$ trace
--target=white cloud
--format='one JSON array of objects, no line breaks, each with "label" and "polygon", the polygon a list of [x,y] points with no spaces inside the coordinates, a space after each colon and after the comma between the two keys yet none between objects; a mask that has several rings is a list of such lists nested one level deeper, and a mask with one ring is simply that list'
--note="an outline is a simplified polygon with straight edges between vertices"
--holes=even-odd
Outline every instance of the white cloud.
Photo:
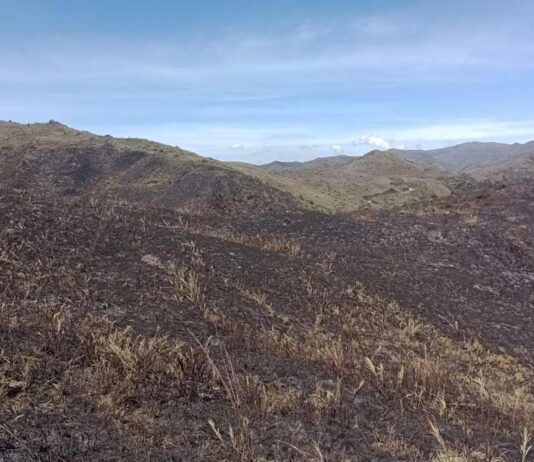
[{"label": "white cloud", "polygon": [[[359,144],[371,146],[380,149],[388,150],[393,146],[388,141],[378,136],[374,135],[362,135],[359,140]],[[357,143],[352,143],[355,144]]]},{"label": "white cloud", "polygon": [[339,154],[343,152],[343,147],[341,145],[335,144],[333,145],[331,145],[331,147],[332,151],[336,154]]},{"label": "white cloud", "polygon": [[245,148],[245,146],[241,143],[237,143],[232,145],[229,147],[231,150],[244,150]]}]

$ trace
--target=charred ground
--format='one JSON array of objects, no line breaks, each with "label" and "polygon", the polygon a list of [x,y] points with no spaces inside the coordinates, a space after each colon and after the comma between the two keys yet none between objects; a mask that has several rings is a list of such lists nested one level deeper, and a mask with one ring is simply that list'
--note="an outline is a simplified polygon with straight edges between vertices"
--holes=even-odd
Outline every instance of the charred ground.
[{"label": "charred ground", "polygon": [[529,182],[502,188],[480,188],[412,209],[361,212],[336,216],[292,210],[234,214],[184,213],[100,197],[47,197],[11,189],[0,192],[0,345],[0,457],[4,460],[303,460],[362,461],[529,460],[527,438],[534,425],[534,300],[533,187]]}]

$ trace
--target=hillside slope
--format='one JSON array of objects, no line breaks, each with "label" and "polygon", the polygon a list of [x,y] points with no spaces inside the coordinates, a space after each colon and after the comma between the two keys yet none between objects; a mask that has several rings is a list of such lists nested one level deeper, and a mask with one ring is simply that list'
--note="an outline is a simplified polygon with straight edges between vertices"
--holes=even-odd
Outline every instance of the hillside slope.
[{"label": "hillside slope", "polygon": [[28,189],[42,194],[63,195],[91,194],[100,196],[111,195],[116,198],[141,202],[163,207],[201,209],[217,211],[239,211],[245,209],[288,208],[296,202],[287,194],[264,185],[252,177],[243,174],[218,161],[207,159],[182,149],[140,139],[120,139],[74,130],[56,122],[25,125],[9,122],[0,122],[0,181],[3,188]]},{"label": "hillside slope", "polygon": [[528,230],[533,224],[532,184],[524,190],[506,188],[469,201],[459,197],[452,213],[445,199],[442,208],[419,209],[419,214],[366,211],[366,215],[336,216],[307,212],[221,217],[192,215],[116,201],[62,198],[51,200],[27,193],[0,190],[0,457],[7,461],[135,460],[172,461],[389,461],[418,462],[454,460],[515,462],[521,460],[522,430],[534,428],[534,241]]},{"label": "hillside slope", "polygon": [[534,180],[534,146],[532,151],[524,154],[511,160],[495,165],[484,167],[470,169],[469,174],[479,180],[489,180],[498,181],[506,183],[513,183],[524,180]]},{"label": "hillside slope", "polygon": [[301,170],[334,167],[340,167],[349,163],[356,159],[352,156],[342,155],[337,156],[321,157],[309,161],[301,162],[288,162],[276,161],[260,166],[265,169],[274,172],[285,172]]},{"label": "hillside slope", "polygon": [[445,180],[448,174],[438,168],[408,160],[388,152],[374,151],[361,157],[338,156],[301,163],[275,163],[260,167],[243,164],[234,164],[238,169],[280,189],[285,190],[322,210],[343,212],[355,210],[363,206],[370,207],[387,207],[425,200],[435,197],[444,197],[451,194]]},{"label": "hillside slope", "polygon": [[478,169],[489,167],[494,167],[534,153],[534,141],[523,144],[517,143],[511,144],[487,142],[470,142],[444,148],[424,151],[420,150],[390,150],[390,152],[405,158],[432,165],[443,168],[455,173],[469,173]]},{"label": "hillside slope", "polygon": [[360,158],[341,156],[302,163],[277,162],[263,167],[240,163],[227,163],[205,158],[182,149],[140,139],[121,139],[75,130],[56,122],[24,125],[11,122],[0,122],[0,181],[3,187],[38,191],[43,194],[68,195],[90,194],[100,196],[105,195],[164,207],[198,209],[229,212],[241,212],[245,210],[286,209],[298,206],[326,211],[351,211],[363,206],[386,207],[448,195],[450,191],[442,180],[445,173],[436,168],[404,159],[391,153],[373,152]]},{"label": "hillside slope", "polygon": [[349,212],[362,208],[386,208],[427,201],[447,196],[454,190],[470,187],[474,180],[496,180],[510,182],[533,177],[532,159],[534,143],[507,145],[492,143],[472,143],[431,151],[373,151],[362,157],[338,156],[316,159],[306,162],[275,162],[262,166],[240,163],[215,161],[178,148],[140,139],[123,139],[97,135],[72,129],[56,122],[24,125],[11,122],[0,122],[0,186],[17,189],[28,189],[47,195],[83,195],[109,196],[164,207],[228,213],[241,213],[252,210],[286,210],[297,207],[329,212]]}]

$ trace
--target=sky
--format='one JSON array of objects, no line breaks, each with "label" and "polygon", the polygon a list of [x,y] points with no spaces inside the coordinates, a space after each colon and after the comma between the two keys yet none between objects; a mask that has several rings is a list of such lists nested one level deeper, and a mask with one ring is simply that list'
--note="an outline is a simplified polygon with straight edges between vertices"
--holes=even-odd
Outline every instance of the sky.
[{"label": "sky", "polygon": [[0,0],[0,119],[26,123],[54,119],[72,127],[115,136],[149,138],[219,159],[263,163],[275,160],[304,160],[335,154],[359,155],[377,148],[434,148],[469,141],[525,142],[534,138],[534,0],[287,0]]}]

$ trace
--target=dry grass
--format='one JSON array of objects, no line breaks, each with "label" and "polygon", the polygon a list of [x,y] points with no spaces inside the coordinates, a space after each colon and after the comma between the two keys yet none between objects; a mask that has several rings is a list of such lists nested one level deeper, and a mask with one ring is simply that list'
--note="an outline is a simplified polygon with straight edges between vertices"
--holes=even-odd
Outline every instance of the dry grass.
[{"label": "dry grass", "polygon": [[235,243],[249,246],[259,248],[263,250],[293,257],[299,256],[301,252],[301,247],[298,242],[282,236],[264,235],[259,234],[249,235],[225,228],[213,228],[205,226],[199,226],[184,222],[184,228],[193,233],[216,238]]},{"label": "dry grass", "polygon": [[[479,341],[455,342],[424,323],[403,313],[396,304],[387,304],[359,294],[360,305],[345,308],[333,307],[330,313],[322,313],[324,319],[321,324],[327,325],[333,316],[343,327],[343,334],[334,336],[318,324],[310,325],[302,335],[281,333],[273,329],[264,329],[258,337],[266,350],[280,356],[312,360],[337,379],[336,389],[328,392],[318,391],[312,399],[315,403],[313,417],[316,422],[323,421],[330,412],[339,415],[343,395],[342,388],[353,387],[381,394],[392,406],[424,413],[437,422],[462,429],[466,435],[472,434],[480,424],[493,426],[516,438],[518,428],[534,428],[533,371],[507,355],[489,352]],[[490,446],[456,448],[440,444],[441,448],[434,456],[434,461],[463,460],[512,461],[506,452]],[[527,455],[531,449],[529,432],[525,430],[520,452]],[[433,424],[433,433],[439,443],[444,443],[438,437],[437,424]]]},{"label": "dry grass", "polygon": [[[284,258],[192,236],[182,228],[139,218],[134,233],[126,217],[131,211],[119,205],[108,209],[95,201],[89,212],[99,216],[84,245],[67,248],[73,262],[62,261],[55,253],[44,254],[42,247],[54,239],[61,250],[79,223],[35,243],[22,233],[23,222],[1,235],[0,254],[4,298],[0,305],[0,446],[16,447],[18,460],[97,460],[193,460],[220,461],[328,460],[350,462],[373,460],[426,461],[531,462],[534,421],[534,373],[532,367],[468,334],[457,323],[451,322],[451,336],[396,304],[367,294],[358,283],[349,288],[339,272],[343,256],[334,252],[314,258]],[[272,264],[266,284],[252,282],[229,264],[224,266],[228,247],[247,263],[258,257]],[[118,225],[127,228],[133,247],[115,248],[109,235]],[[108,262],[119,253],[126,261],[114,269]],[[101,265],[89,266],[102,254]],[[154,242],[142,238],[145,232]]]},{"label": "dry grass", "polygon": [[[70,448],[64,445],[63,437],[57,436],[45,459],[40,456],[35,442],[27,439],[25,428],[21,423],[28,419],[66,419],[73,419],[72,413],[82,413],[76,418],[83,419],[86,414],[84,406],[100,417],[104,427],[135,436],[138,441],[153,444],[155,438],[163,438],[162,428],[168,424],[158,416],[160,403],[181,400],[191,401],[203,396],[217,396],[219,385],[203,352],[165,336],[144,336],[135,334],[131,328],[119,328],[106,318],[89,315],[82,318],[74,318],[66,308],[55,308],[50,306],[33,314],[31,321],[13,308],[4,307],[1,328],[3,335],[3,349],[0,355],[0,415],[5,422],[0,431],[16,439],[25,450],[28,460],[72,460],[69,455],[73,451],[83,451],[80,446]],[[22,328],[25,336],[17,340],[12,335],[5,337],[6,330],[15,333]]]},{"label": "dry grass", "polygon": [[479,223],[479,219],[477,215],[472,214],[464,220],[464,222],[466,226],[471,228],[476,227]]},{"label": "dry grass", "polygon": [[[354,302],[347,305],[325,305],[306,322],[286,315],[283,333],[273,326],[257,331],[208,308],[199,275],[195,270],[174,264],[163,267],[178,301],[185,301],[200,309],[204,318],[227,337],[260,350],[263,355],[310,361],[324,371],[330,380],[316,380],[314,387],[308,390],[274,381],[243,370],[242,359],[231,356],[226,349],[215,356],[210,350],[210,338],[203,342],[194,337],[196,347],[164,336],[144,336],[136,334],[132,328],[119,328],[105,318],[90,315],[75,320],[66,307],[45,307],[32,320],[11,306],[1,305],[2,329],[9,331],[23,328],[40,348],[12,347],[2,351],[0,357],[0,390],[4,412],[19,416],[28,412],[37,395],[42,409],[67,412],[71,395],[86,400],[120,427],[153,438],[161,426],[154,403],[159,400],[193,400],[202,397],[218,397],[229,404],[229,417],[211,416],[209,422],[212,439],[210,445],[217,444],[221,460],[260,461],[262,452],[258,445],[257,422],[289,416],[322,428],[331,421],[350,422],[354,417],[349,410],[360,394],[377,396],[396,412],[421,413],[431,420],[430,429],[437,446],[431,461],[474,461],[513,462],[508,454],[492,444],[447,442],[440,427],[455,428],[463,432],[466,442],[477,432],[481,420],[517,440],[518,428],[525,429],[516,451],[527,462],[531,448],[529,429],[534,425],[533,371],[509,356],[488,351],[478,340],[453,341],[422,321],[406,314],[395,304],[370,297],[359,289],[348,290]],[[418,452],[393,428],[390,433],[377,435],[382,450],[414,455]],[[306,460],[327,460],[328,454],[311,437],[304,442],[290,441],[286,446]],[[240,294],[276,319],[277,313],[263,292],[234,284]],[[201,258],[193,247],[189,246],[191,255]],[[4,432],[14,432],[8,424]]]},{"label": "dry grass", "polygon": [[185,268],[184,266],[179,266],[171,262],[167,267],[167,272],[168,278],[174,289],[177,299],[183,300],[185,299],[198,308],[204,308],[204,295],[201,286],[199,276],[194,270]]},{"label": "dry grass", "polygon": [[[526,462],[531,451],[529,428],[533,426],[534,404],[531,392],[532,372],[505,355],[488,352],[479,342],[454,343],[424,323],[402,313],[396,305],[384,303],[359,293],[357,304],[350,307],[335,306],[323,313],[324,320],[319,325],[312,323],[298,335],[265,330],[256,337],[257,344],[268,354],[310,360],[322,367],[334,380],[328,382],[318,381],[310,392],[278,383],[267,383],[257,375],[243,372],[226,350],[216,360],[209,348],[210,339],[203,343],[195,337],[196,348],[163,336],[147,337],[136,335],[131,328],[118,328],[105,318],[90,316],[75,321],[66,309],[47,308],[31,327],[33,336],[42,340],[40,351],[3,351],[0,372],[0,393],[9,412],[24,413],[29,409],[31,397],[38,393],[49,408],[64,409],[69,405],[69,395],[75,394],[89,400],[103,413],[118,423],[152,434],[159,425],[149,403],[155,399],[223,395],[232,409],[232,419],[221,422],[220,417],[209,418],[209,426],[224,460],[261,461],[254,422],[272,416],[305,416],[315,425],[321,426],[331,419],[344,421],[348,404],[359,393],[379,393],[394,407],[423,411],[430,420],[430,432],[438,447],[430,459],[434,462],[455,461],[512,461],[506,453],[491,445],[461,446],[447,442],[440,428],[444,425],[476,431],[477,421],[481,416],[513,434],[517,428],[524,428],[520,449],[521,461]],[[181,296],[195,305],[204,303],[198,280],[185,270],[174,268]],[[327,460],[327,454],[310,440],[305,447],[287,443],[295,452],[312,460]],[[4,305],[2,309],[4,327],[16,328],[21,322],[16,311]],[[401,435],[390,434],[381,444],[388,443],[392,450],[407,451]],[[342,333],[333,337],[326,329],[333,319],[342,321]],[[266,304],[266,297],[252,292],[248,295],[259,304]],[[229,327],[223,321],[211,320],[220,327]],[[255,334],[242,330],[242,337]],[[131,403],[138,403],[134,411]]]}]

